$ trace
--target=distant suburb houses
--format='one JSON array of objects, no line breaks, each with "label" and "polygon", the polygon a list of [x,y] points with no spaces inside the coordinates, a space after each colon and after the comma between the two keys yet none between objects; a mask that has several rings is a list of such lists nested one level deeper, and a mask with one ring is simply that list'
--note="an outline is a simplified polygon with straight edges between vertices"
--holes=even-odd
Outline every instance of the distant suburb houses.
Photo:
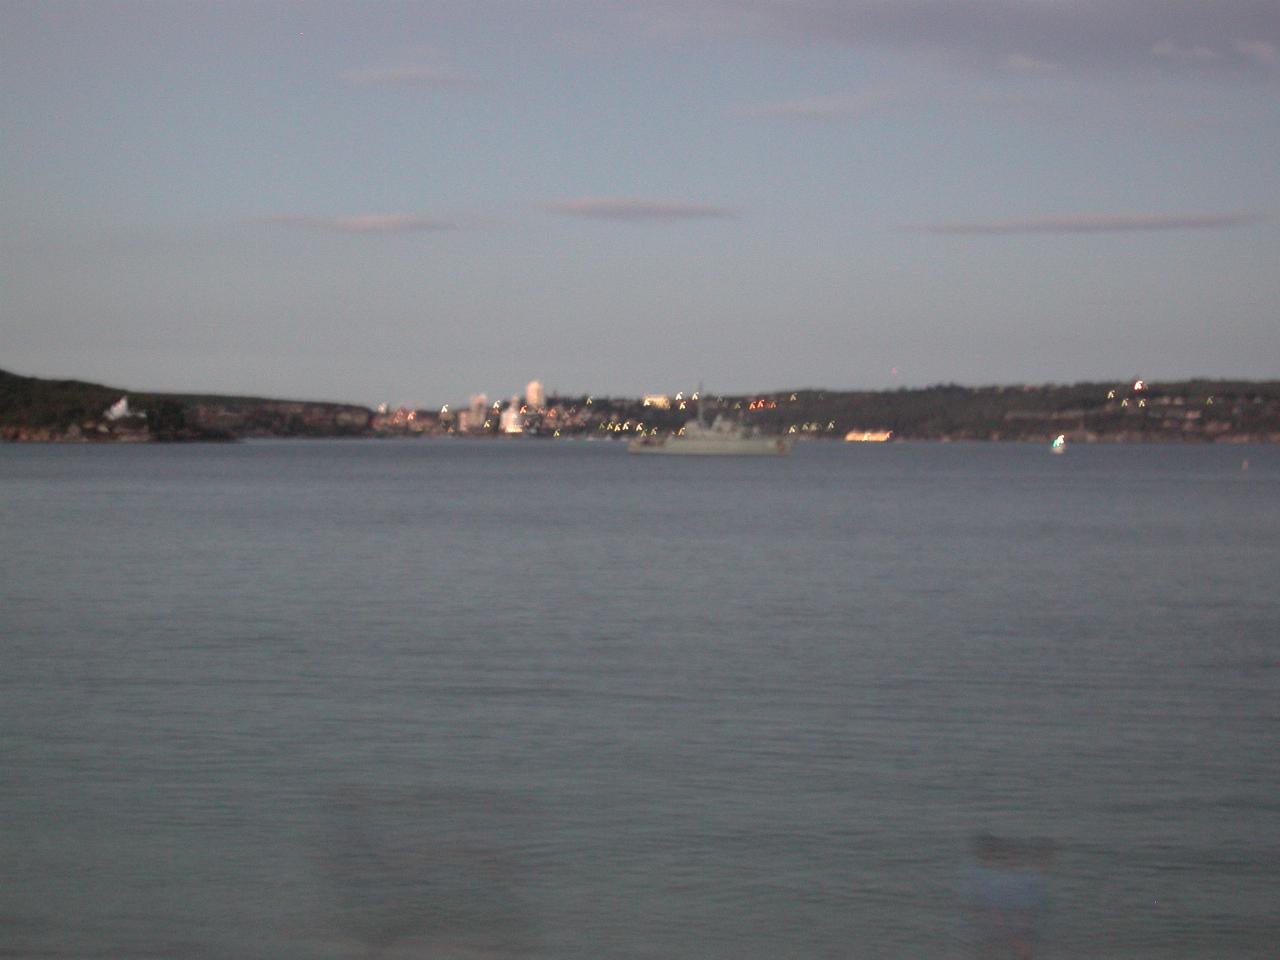
[{"label": "distant suburb houses", "polygon": [[381,405],[374,411],[362,405],[216,395],[129,393],[105,385],[25,377],[0,370],[0,440],[57,442],[225,440],[279,437],[426,437],[627,439],[639,433],[677,432],[692,418],[740,420],[765,434],[865,444],[892,441],[986,441],[1047,442],[1060,437],[1067,443],[1151,442],[1280,443],[1280,381],[1197,380],[1154,382],[1139,378],[1121,382],[970,387],[952,384],[889,390],[841,391],[814,389],[723,396],[680,391],[619,397],[558,394],[532,379],[520,394],[494,401],[479,391],[464,403],[433,408]]}]

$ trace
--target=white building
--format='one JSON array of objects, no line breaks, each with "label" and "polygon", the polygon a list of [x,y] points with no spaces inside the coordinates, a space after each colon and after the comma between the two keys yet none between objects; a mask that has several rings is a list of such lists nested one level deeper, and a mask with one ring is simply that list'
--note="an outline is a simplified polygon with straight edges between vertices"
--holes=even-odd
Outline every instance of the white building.
[{"label": "white building", "polygon": [[534,380],[527,384],[524,397],[525,403],[531,410],[541,409],[545,407],[545,394],[543,386],[540,381]]},{"label": "white building", "polygon": [[113,421],[134,417],[145,417],[145,412],[132,410],[128,404],[127,396],[122,396],[119,400],[106,410],[103,415],[107,419]]},{"label": "white building", "polygon": [[510,405],[500,413],[500,429],[502,433],[513,435],[522,434],[525,426],[523,417],[519,410],[518,398],[513,397]]}]

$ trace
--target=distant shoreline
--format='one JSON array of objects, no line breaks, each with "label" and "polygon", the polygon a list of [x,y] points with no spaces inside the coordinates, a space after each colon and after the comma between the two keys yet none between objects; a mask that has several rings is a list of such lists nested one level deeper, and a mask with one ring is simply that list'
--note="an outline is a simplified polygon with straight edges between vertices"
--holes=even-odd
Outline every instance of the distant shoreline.
[{"label": "distant shoreline", "polygon": [[756,394],[626,398],[552,395],[533,407],[517,398],[492,404],[482,397],[473,406],[455,411],[401,408],[372,410],[360,405],[229,396],[147,393],[78,381],[38,379],[0,371],[0,441],[57,443],[224,442],[256,438],[358,438],[463,436],[484,439],[627,438],[636,434],[675,431],[696,415],[744,420],[769,435],[836,442],[862,435],[886,442],[1048,442],[1061,435],[1068,444],[1119,443],[1280,443],[1280,381],[1195,380],[1171,382],[1097,383],[970,387],[951,385],[880,391],[796,390]]}]

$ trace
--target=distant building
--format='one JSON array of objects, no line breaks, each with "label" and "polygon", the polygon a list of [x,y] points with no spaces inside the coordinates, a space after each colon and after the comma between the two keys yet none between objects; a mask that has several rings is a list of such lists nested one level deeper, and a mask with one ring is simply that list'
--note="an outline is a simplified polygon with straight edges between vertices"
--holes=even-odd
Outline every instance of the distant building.
[{"label": "distant building", "polygon": [[146,417],[145,412],[131,410],[128,404],[127,396],[122,396],[119,400],[107,409],[103,414],[104,418],[108,420],[115,421],[133,417]]},{"label": "distant building", "polygon": [[525,389],[524,402],[530,409],[537,410],[545,407],[545,395],[543,386],[540,381],[534,380],[528,383]]},{"label": "distant building", "polygon": [[513,397],[509,406],[500,413],[499,428],[503,434],[516,435],[523,433],[525,426],[524,419],[520,411],[519,398]]},{"label": "distant building", "polygon": [[651,394],[643,396],[643,406],[666,410],[671,408],[671,399],[666,395],[660,395]]}]

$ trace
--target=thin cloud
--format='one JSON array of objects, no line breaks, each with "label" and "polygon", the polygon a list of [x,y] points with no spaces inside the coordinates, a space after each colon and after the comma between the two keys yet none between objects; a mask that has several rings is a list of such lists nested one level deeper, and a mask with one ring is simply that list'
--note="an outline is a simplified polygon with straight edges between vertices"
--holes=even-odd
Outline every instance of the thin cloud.
[{"label": "thin cloud", "polygon": [[401,234],[455,230],[458,224],[450,220],[418,214],[390,213],[356,215],[340,217],[324,217],[296,214],[278,214],[260,218],[263,223],[308,229],[316,231],[360,235]]},{"label": "thin cloud", "polygon": [[369,67],[345,70],[339,75],[346,81],[355,85],[379,85],[409,87],[441,88],[460,85],[464,80],[459,74],[438,68],[417,65]]},{"label": "thin cloud", "polygon": [[1119,212],[1050,216],[1036,218],[936,223],[917,228],[929,233],[949,235],[996,235],[1029,233],[1060,234],[1208,229],[1220,229],[1245,226],[1261,222],[1263,218],[1255,214],[1241,213],[1147,213]]},{"label": "thin cloud", "polygon": [[1029,0],[766,0],[631,0],[627,14],[642,33],[651,25],[682,24],[686,34],[752,36],[798,43],[828,43],[932,52],[977,66],[1009,69],[1011,56],[1075,71],[1101,69],[1128,71],[1147,69],[1154,59],[1167,69],[1258,68],[1260,47],[1248,52],[1236,46],[1241,37],[1274,48],[1280,46],[1280,13],[1275,0],[1055,0],[1046,3]]},{"label": "thin cloud", "polygon": [[740,116],[822,119],[856,118],[868,115],[893,100],[896,96],[893,91],[877,88],[835,95],[752,104],[738,108],[735,112]]},{"label": "thin cloud", "polygon": [[1259,64],[1267,66],[1274,66],[1280,64],[1280,54],[1275,44],[1266,41],[1258,40],[1250,41],[1238,40],[1233,43],[1234,49],[1240,54],[1249,58]]},{"label": "thin cloud", "polygon": [[1063,68],[1058,64],[1028,56],[1021,53],[1015,53],[1006,58],[1006,64],[1011,70],[1022,73],[1037,74],[1051,74],[1060,72]]},{"label": "thin cloud", "polygon": [[1170,60],[1188,62],[1208,63],[1220,59],[1220,54],[1215,50],[1205,45],[1181,46],[1170,40],[1164,40],[1152,45],[1151,52],[1154,57]]},{"label": "thin cloud", "polygon": [[671,200],[653,200],[613,197],[584,197],[554,201],[547,204],[547,209],[558,214],[583,218],[625,221],[671,221],[695,219],[723,219],[736,217],[736,212],[728,208],[711,205]]},{"label": "thin cloud", "polygon": [[[764,102],[739,106],[732,111],[737,116],[757,118],[777,118],[803,120],[855,120],[888,113],[900,114],[917,110],[929,110],[944,106],[951,108],[977,107],[982,108],[1004,107],[1023,110],[1038,118],[1042,117],[1043,103],[1039,100],[1033,100],[1025,93],[989,89],[967,90],[960,87],[913,82],[864,88],[846,93],[789,100]],[[1048,64],[1019,64],[1010,68],[1046,74],[1055,73],[1056,67]]]}]

